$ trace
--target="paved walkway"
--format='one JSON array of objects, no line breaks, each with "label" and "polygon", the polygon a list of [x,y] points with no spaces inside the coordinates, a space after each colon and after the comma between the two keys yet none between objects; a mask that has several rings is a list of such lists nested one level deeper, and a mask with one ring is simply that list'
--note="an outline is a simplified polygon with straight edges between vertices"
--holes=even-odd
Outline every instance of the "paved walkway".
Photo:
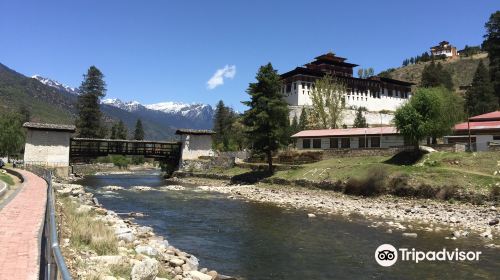
[{"label": "paved walkway", "polygon": [[4,208],[0,210],[0,280],[7,280],[38,279],[39,269],[39,250],[40,242],[39,237],[45,213],[46,193],[47,187],[44,180],[29,172],[20,170],[16,170],[24,176],[25,181],[21,190]]}]

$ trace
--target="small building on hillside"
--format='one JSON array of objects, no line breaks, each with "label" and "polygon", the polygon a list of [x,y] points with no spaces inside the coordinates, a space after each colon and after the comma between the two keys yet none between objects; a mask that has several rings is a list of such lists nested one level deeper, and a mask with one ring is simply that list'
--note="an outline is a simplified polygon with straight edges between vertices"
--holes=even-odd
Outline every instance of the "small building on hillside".
[{"label": "small building on hillside", "polygon": [[430,49],[433,56],[439,56],[444,55],[447,57],[458,57],[458,53],[456,47],[452,46],[449,42],[445,41],[442,41],[436,46],[431,47]]},{"label": "small building on hillside", "polygon": [[212,135],[216,133],[211,130],[205,130],[183,129],[178,129],[176,132],[177,135],[180,135],[182,144],[181,149],[181,162],[184,160],[193,160],[197,159],[202,156],[213,156],[214,152],[212,148]]},{"label": "small building on hillside", "polygon": [[500,111],[491,112],[469,118],[469,122],[465,122],[456,124],[453,131],[453,135],[444,137],[446,143],[451,144],[455,143],[462,144],[469,144],[469,130],[470,132],[470,141],[472,144],[472,149],[476,151],[485,151],[489,150],[491,146],[500,144]]},{"label": "small building on hillside", "polygon": [[404,137],[399,133],[395,127],[372,127],[370,128],[359,128],[337,129],[304,130],[293,135],[292,138],[296,139],[296,147],[301,150],[310,149],[350,149],[383,148],[397,147],[405,145]]},{"label": "small building on hillside", "polygon": [[27,129],[24,156],[24,163],[29,164],[42,165],[52,167],[65,167],[69,166],[69,160],[70,138],[76,129],[74,125],[65,125],[42,123],[25,122],[22,126]]}]

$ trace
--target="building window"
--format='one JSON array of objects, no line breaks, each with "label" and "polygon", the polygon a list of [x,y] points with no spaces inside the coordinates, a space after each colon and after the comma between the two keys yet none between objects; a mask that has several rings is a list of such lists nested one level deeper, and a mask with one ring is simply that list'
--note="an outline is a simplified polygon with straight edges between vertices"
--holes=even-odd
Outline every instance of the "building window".
[{"label": "building window", "polygon": [[338,138],[330,138],[330,148],[332,149],[336,149],[338,148],[338,144],[339,144]]},{"label": "building window", "polygon": [[350,138],[341,138],[341,148],[350,148]]},{"label": "building window", "polygon": [[286,90],[287,94],[289,92],[291,92],[291,84],[287,84],[286,86]]},{"label": "building window", "polygon": [[293,88],[295,91],[297,87],[297,83],[294,82],[293,84]]},{"label": "building window", "polygon": [[305,83],[303,82],[302,81],[301,85],[304,90],[305,87]]},{"label": "building window", "polygon": [[311,139],[303,139],[303,149],[309,149],[311,146]]},{"label": "building window", "polygon": [[359,137],[358,140],[359,144],[359,148],[364,148],[366,147],[366,143],[367,139],[366,137]]},{"label": "building window", "polygon": [[313,139],[313,148],[316,149],[320,149],[321,147],[321,139]]},{"label": "building window", "polygon": [[380,146],[380,137],[370,137],[370,141],[372,149],[373,148],[379,148]]}]

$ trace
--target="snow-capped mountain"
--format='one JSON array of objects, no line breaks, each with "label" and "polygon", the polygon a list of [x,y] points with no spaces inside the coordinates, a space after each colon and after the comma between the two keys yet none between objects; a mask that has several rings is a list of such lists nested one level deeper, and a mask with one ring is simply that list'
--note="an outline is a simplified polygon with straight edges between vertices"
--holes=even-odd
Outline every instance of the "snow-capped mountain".
[{"label": "snow-capped mountain", "polygon": [[46,85],[57,89],[63,91],[69,92],[69,93],[78,95],[79,93],[77,88],[70,87],[60,83],[54,80],[40,76],[41,75],[33,75],[31,78],[35,79],[42,83]]},{"label": "snow-capped mountain", "polygon": [[138,102],[137,101],[125,102],[124,102],[119,99],[115,98],[111,98],[113,99],[103,99],[100,103],[112,106],[131,112],[137,111],[138,110],[143,108],[145,107]]},{"label": "snow-capped mountain", "polygon": [[106,99],[102,100],[102,104],[108,105],[134,113],[144,118],[153,119],[157,121],[170,123],[171,127],[184,128],[193,128],[208,129],[212,127],[212,121],[214,114],[213,108],[209,105],[196,103],[190,104],[179,102],[165,102],[153,104],[143,105],[136,101],[125,102],[116,98],[111,99]]},{"label": "snow-capped mountain", "polygon": [[163,102],[161,103],[152,104],[148,105],[145,105],[145,107],[151,110],[160,111],[166,113],[176,114],[180,114],[186,117],[198,117],[204,114],[213,115],[213,109],[210,105],[197,103],[189,104],[178,102]]}]

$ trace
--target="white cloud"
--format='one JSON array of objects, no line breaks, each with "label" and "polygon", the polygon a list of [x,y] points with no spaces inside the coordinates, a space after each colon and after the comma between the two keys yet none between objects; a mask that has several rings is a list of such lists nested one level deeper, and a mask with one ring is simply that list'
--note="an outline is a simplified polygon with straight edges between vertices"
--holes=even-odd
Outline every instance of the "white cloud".
[{"label": "white cloud", "polygon": [[219,86],[224,84],[224,78],[233,79],[236,74],[236,66],[234,65],[226,65],[225,67],[217,70],[214,74],[207,82],[207,88],[211,90]]}]

